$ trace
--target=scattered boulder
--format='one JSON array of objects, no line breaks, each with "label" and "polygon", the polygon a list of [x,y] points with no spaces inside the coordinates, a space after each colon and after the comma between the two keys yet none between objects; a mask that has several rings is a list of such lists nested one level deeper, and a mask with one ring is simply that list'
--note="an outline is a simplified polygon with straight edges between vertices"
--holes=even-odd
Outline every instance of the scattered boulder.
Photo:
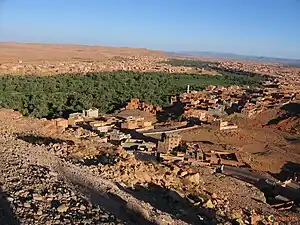
[{"label": "scattered boulder", "polygon": [[40,216],[44,213],[43,212],[42,210],[38,210],[36,213],[36,215]]},{"label": "scattered boulder", "polygon": [[69,208],[67,205],[63,204],[61,205],[57,208],[57,210],[60,214],[61,213],[67,212]]},{"label": "scattered boulder", "polygon": [[137,178],[143,181],[148,183],[151,182],[152,178],[151,180],[151,177],[147,172],[143,171],[141,172],[137,172],[136,174]]},{"label": "scattered boulder", "polygon": [[44,197],[36,194],[33,194],[33,200],[38,201],[43,201],[44,199]]},{"label": "scattered boulder", "polygon": [[233,212],[232,210],[231,217],[233,219],[234,219],[240,223],[243,221],[243,211],[241,210],[234,210]]},{"label": "scattered boulder", "polygon": [[213,199],[217,199],[217,194],[216,193],[212,193],[211,198]]},{"label": "scattered boulder", "polygon": [[180,168],[178,166],[174,165],[172,169],[172,174],[173,172],[176,176],[180,170]]},{"label": "scattered boulder", "polygon": [[210,199],[206,202],[205,202],[203,206],[206,208],[212,209],[216,208],[215,207],[212,201]]},{"label": "scattered boulder", "polygon": [[168,215],[161,215],[156,219],[155,223],[156,221],[156,224],[163,225],[171,225],[173,221],[171,217]]},{"label": "scattered boulder", "polygon": [[193,183],[193,184],[197,185],[201,184],[202,181],[199,173],[194,173],[196,174],[190,174],[184,177],[184,180],[189,183]]},{"label": "scattered boulder", "polygon": [[189,173],[186,171],[180,171],[179,174],[180,177],[183,177],[187,175]]},{"label": "scattered boulder", "polygon": [[26,208],[31,208],[31,203],[30,202],[26,202],[22,205]]},{"label": "scattered boulder", "polygon": [[83,205],[80,205],[79,209],[82,211],[85,211],[86,209],[87,208]]}]

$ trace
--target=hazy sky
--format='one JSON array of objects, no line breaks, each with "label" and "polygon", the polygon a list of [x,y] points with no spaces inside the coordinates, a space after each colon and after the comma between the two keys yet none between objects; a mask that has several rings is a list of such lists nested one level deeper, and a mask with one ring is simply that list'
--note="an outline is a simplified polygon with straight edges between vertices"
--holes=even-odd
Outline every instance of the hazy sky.
[{"label": "hazy sky", "polygon": [[236,53],[249,55],[300,58],[300,0],[0,0],[0,41],[35,42],[64,43],[71,43],[99,45],[143,47],[173,51],[210,51]]}]

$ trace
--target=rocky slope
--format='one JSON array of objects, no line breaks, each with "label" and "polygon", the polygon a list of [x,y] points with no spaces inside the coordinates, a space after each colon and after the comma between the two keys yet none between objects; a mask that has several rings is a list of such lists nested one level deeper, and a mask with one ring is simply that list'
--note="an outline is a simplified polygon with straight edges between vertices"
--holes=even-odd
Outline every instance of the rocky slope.
[{"label": "rocky slope", "polygon": [[[167,223],[178,224],[187,224],[180,220],[174,219],[168,214],[154,208],[150,205],[135,198],[131,195],[122,190],[115,184],[107,180],[97,177],[87,169],[73,165],[57,158],[53,153],[49,152],[44,148],[40,146],[34,146],[9,135],[0,135],[1,148],[1,174],[2,192],[7,201],[6,208],[12,207],[12,213],[16,215],[16,220],[19,220],[21,224],[68,224],[72,223],[83,224],[125,224],[163,224]],[[5,215],[1,220],[12,219]]]}]

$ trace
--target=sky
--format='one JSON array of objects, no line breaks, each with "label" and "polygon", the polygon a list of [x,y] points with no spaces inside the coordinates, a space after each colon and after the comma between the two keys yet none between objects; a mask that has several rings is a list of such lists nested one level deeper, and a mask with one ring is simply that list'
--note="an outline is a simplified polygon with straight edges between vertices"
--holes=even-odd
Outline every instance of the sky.
[{"label": "sky", "polygon": [[247,55],[292,58],[300,58],[300,0],[0,0],[0,41],[77,44],[115,46],[138,47],[170,51],[207,51],[233,53]]}]

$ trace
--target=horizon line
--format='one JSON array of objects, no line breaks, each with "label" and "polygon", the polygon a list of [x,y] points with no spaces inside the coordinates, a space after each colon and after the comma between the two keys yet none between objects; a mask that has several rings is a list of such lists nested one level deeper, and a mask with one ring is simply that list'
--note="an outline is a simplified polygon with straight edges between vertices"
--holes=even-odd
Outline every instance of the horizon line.
[{"label": "horizon line", "polygon": [[[146,47],[135,47],[123,45],[104,45],[94,44],[74,43],[69,43],[49,42],[31,42],[5,41],[0,41],[0,43],[21,44],[34,44],[55,45],[72,45],[76,46],[97,47],[104,47],[119,48],[123,48],[142,49],[152,51],[158,51],[163,52],[168,54],[169,53],[186,54],[191,53],[198,54],[196,55],[187,55],[190,56],[200,56],[207,57],[209,56],[201,55],[201,53],[220,54],[226,54],[238,57],[246,57],[265,58],[283,60],[299,60],[300,62],[300,58],[282,57],[271,56],[255,55],[250,55],[231,52],[207,51],[209,50],[174,50],[154,49]],[[217,56],[214,57],[218,58],[222,58],[222,56],[215,55]],[[224,56],[223,56],[223,58],[229,58]]]}]

